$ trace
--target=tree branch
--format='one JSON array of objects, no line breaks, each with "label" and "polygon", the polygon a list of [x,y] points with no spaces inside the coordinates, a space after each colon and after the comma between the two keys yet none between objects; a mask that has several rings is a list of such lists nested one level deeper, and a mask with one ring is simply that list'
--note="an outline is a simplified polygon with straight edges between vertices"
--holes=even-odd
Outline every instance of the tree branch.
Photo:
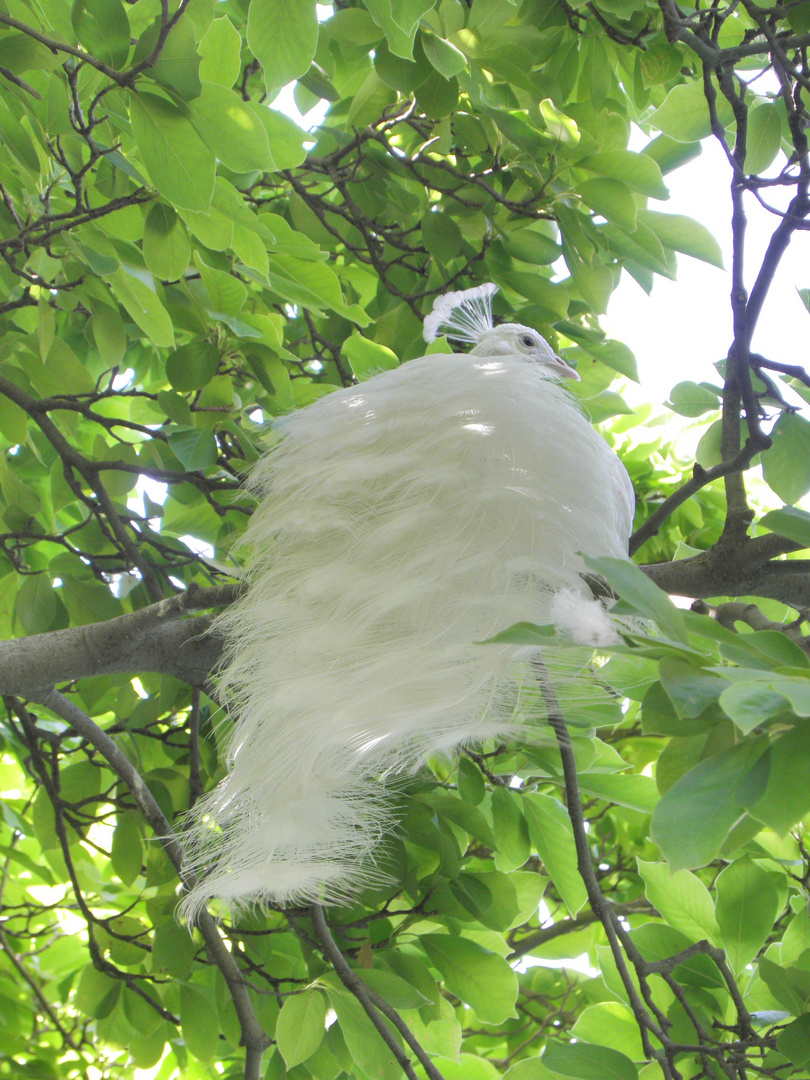
[{"label": "tree branch", "polygon": [[378,995],[352,970],[332,937],[321,906],[314,904],[309,908],[315,932],[327,957],[333,965],[344,986],[356,997],[409,1080],[418,1080],[409,1059],[378,1014],[382,1013],[391,1021],[414,1052],[430,1080],[443,1080],[442,1076],[435,1067],[426,1053],[394,1009]]},{"label": "tree branch", "polygon": [[123,616],[95,624],[0,642],[0,694],[31,696],[58,683],[96,675],[153,672],[170,675],[207,692],[211,689],[211,674],[216,668],[223,648],[220,634],[211,631],[211,617],[186,618],[190,612],[228,605],[236,597],[237,586],[207,589],[191,588],[184,593]]},{"label": "tree branch", "polygon": [[[56,691],[47,691],[30,698],[56,714],[100,753],[129,790],[142,815],[160,841],[185,886],[190,889],[196,882],[195,876],[183,870],[183,850],[180,842],[140,774],[111,737],[69,699]],[[259,1080],[264,1050],[270,1045],[270,1040],[256,1018],[244,978],[213,919],[207,912],[202,912],[197,923],[212,962],[219,968],[228,987],[239,1021],[246,1052],[244,1080]]]}]

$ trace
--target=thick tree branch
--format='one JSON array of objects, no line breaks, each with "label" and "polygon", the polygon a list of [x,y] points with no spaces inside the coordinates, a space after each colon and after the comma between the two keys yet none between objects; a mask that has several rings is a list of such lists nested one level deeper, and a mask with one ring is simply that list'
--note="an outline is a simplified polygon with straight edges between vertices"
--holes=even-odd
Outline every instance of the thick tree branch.
[{"label": "thick tree branch", "polygon": [[776,560],[772,557],[779,551],[800,551],[799,545],[780,537],[768,536],[744,541],[730,550],[712,549],[690,558],[667,563],[645,565],[641,568],[658,586],[668,593],[700,599],[731,596],[753,596],[774,599],[800,610],[810,606],[810,574],[807,562],[796,560]]},{"label": "thick tree branch", "polygon": [[96,675],[153,672],[171,675],[190,685],[207,691],[211,689],[210,676],[217,666],[222,650],[222,640],[216,632],[211,632],[211,617],[187,618],[191,612],[228,605],[235,597],[237,588],[227,586],[219,589],[189,589],[185,593],[109,621],[18,639],[0,642],[0,694],[31,696],[58,683]]}]

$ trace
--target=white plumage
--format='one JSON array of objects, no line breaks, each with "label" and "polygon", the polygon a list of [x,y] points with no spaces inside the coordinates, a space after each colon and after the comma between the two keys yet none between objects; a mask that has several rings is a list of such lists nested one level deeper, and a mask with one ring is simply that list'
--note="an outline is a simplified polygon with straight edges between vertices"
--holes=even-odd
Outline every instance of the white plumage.
[{"label": "white plumage", "polygon": [[515,646],[479,643],[520,620],[551,622],[583,643],[594,644],[612,634],[611,621],[581,582],[582,553],[625,557],[634,497],[626,472],[558,379],[577,376],[534,330],[513,323],[492,328],[490,305],[494,285],[440,297],[424,325],[428,341],[444,326],[450,336],[476,342],[469,354],[432,354],[327,396],[281,423],[281,439],[255,467],[249,484],[260,500],[244,538],[251,546],[245,594],[218,619],[228,645],[221,692],[235,714],[228,776],[195,809],[188,835],[188,862],[203,878],[182,904],[189,921],[214,896],[230,909],[262,902],[285,904],[340,899],[375,878],[372,850],[390,824],[382,775],[417,765],[431,753],[512,731],[520,719],[521,682],[532,683],[528,665],[517,662]]}]

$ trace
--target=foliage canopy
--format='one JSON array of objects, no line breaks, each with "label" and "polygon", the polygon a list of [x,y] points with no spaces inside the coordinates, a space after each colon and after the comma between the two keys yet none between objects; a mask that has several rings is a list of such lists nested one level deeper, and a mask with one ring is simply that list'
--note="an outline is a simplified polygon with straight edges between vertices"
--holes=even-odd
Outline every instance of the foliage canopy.
[{"label": "foliage canopy", "polygon": [[[0,1077],[236,1077],[513,1079],[806,1077],[810,1060],[810,924],[803,819],[810,810],[810,662],[801,620],[810,602],[810,516],[794,505],[810,490],[810,426],[796,405],[810,396],[808,375],[750,352],[749,341],[782,254],[807,221],[810,2],[655,3],[650,0],[337,0],[321,21],[310,0],[0,0],[0,450],[0,683],[6,706],[1,751]],[[495,312],[538,327],[579,366],[578,396],[627,464],[638,495],[636,559],[646,572],[604,561],[595,566],[627,604],[659,627],[614,649],[600,672],[616,693],[599,714],[552,716],[547,742],[439,759],[401,788],[401,828],[385,849],[392,882],[341,909],[261,912],[236,926],[204,918],[192,936],[175,921],[181,854],[170,828],[223,771],[211,674],[221,649],[206,613],[233,598],[227,555],[251,511],[239,478],[261,451],[263,422],[422,353],[421,320],[436,294],[483,280],[501,286]],[[632,352],[600,331],[598,319],[623,273],[649,291],[656,275],[675,276],[677,253],[720,264],[717,241],[692,219],[668,213],[666,175],[694,158],[709,137],[726,150],[733,231],[729,356],[700,383],[679,382],[665,408],[630,409],[621,388],[637,376]],[[750,281],[743,266],[746,211],[773,215],[773,241]],[[695,467],[678,452],[662,421],[673,412],[704,426]],[[324,121],[310,134],[273,105],[291,80],[301,110],[326,102]],[[690,613],[672,606],[666,591],[701,601]],[[788,212],[773,210],[774,190],[788,191]],[[745,486],[761,465],[767,489]],[[587,973],[564,962],[587,953]]]}]

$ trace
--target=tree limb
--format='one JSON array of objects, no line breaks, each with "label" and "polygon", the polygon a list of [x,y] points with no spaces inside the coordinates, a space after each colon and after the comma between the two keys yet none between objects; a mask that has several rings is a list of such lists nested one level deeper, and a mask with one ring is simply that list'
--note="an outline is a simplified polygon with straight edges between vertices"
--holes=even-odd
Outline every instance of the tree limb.
[{"label": "tree limb", "polygon": [[96,675],[153,672],[170,675],[207,692],[211,690],[211,673],[216,669],[222,650],[222,636],[211,630],[212,616],[185,618],[190,612],[227,605],[236,597],[237,587],[203,589],[195,588],[132,613],[103,622],[0,642],[0,694],[32,697],[40,690],[51,688],[54,684]]},{"label": "tree limb", "polygon": [[[64,695],[51,689],[31,698],[64,720],[102,755],[129,790],[142,815],[162,844],[172,864],[187,887],[194,887],[196,877],[184,870],[182,846],[170,823],[161,810],[140,774],[126,755],[106,732]],[[213,919],[206,911],[199,916],[197,924],[211,959],[221,972],[231,995],[239,1021],[246,1052],[244,1080],[260,1080],[262,1055],[271,1042],[257,1020],[249,995],[246,982]]]}]

